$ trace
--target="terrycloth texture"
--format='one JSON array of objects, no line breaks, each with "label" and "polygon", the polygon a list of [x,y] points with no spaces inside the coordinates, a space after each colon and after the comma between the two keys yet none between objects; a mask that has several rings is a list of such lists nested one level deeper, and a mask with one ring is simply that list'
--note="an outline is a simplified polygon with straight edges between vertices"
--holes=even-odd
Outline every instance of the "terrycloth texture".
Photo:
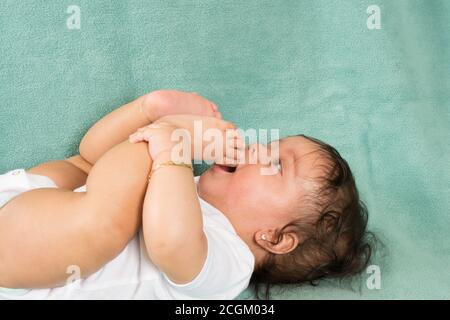
[{"label": "terrycloth texture", "polygon": [[[383,0],[301,1],[224,0],[216,1],[24,1],[2,0],[0,4],[0,172],[74,154],[85,131],[98,119],[118,106],[140,95],[158,88],[174,88],[198,92],[216,101],[225,117],[243,128],[280,128],[282,136],[303,133],[322,139],[337,147],[348,160],[356,176],[360,191],[370,210],[370,226],[387,246],[384,259],[379,253],[372,263],[380,266],[382,274],[381,290],[369,290],[366,286],[367,273],[357,279],[353,291],[334,282],[277,293],[276,298],[303,299],[365,298],[450,298],[450,238],[449,233],[450,213],[450,129],[450,2],[446,0],[420,1]],[[81,30],[70,30],[66,28],[67,8],[72,3],[81,7]],[[381,30],[368,30],[366,9],[372,3],[381,7]],[[248,289],[241,297],[252,296]]]}]

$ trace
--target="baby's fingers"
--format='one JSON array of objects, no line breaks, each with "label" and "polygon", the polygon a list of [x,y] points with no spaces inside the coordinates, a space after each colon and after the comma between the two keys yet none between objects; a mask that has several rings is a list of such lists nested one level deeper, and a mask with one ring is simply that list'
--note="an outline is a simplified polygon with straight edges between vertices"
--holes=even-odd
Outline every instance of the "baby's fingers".
[{"label": "baby's fingers", "polygon": [[131,143],[135,143],[145,141],[149,141],[152,132],[151,128],[147,127],[142,128],[138,129],[138,131],[129,136],[129,142]]},{"label": "baby's fingers", "polygon": [[141,132],[136,132],[132,134],[131,134],[128,139],[130,143],[135,143],[143,141],[143,136]]}]

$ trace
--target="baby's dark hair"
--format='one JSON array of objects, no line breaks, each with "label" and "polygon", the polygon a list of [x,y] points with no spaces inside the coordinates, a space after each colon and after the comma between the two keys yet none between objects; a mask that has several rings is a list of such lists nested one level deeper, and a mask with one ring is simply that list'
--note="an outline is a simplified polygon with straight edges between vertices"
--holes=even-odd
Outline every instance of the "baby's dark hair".
[{"label": "baby's dark hair", "polygon": [[[320,187],[301,198],[302,206],[302,217],[283,227],[278,234],[279,241],[284,232],[296,232],[301,241],[294,250],[286,254],[273,254],[269,252],[264,260],[254,271],[251,280],[257,298],[260,298],[262,289],[265,287],[263,298],[270,299],[270,290],[273,285],[286,284],[301,284],[308,283],[312,285],[317,285],[317,281],[323,278],[340,278],[355,275],[364,270],[368,264],[371,256],[371,247],[368,240],[367,224],[368,216],[367,208],[360,199],[353,175],[348,164],[335,148],[317,139],[303,135],[299,135],[318,145],[318,151],[325,161],[320,161],[322,175],[313,179]],[[305,218],[305,212],[309,218]]]}]

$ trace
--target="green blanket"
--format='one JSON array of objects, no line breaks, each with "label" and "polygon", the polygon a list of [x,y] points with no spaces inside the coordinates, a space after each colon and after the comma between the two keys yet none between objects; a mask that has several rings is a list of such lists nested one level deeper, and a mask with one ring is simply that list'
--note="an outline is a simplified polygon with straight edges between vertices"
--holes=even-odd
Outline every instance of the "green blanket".
[{"label": "green blanket", "polygon": [[[198,92],[217,102],[225,118],[244,128],[279,128],[282,136],[303,133],[322,139],[337,147],[348,160],[356,176],[361,193],[370,210],[370,227],[387,247],[371,261],[381,269],[381,289],[366,286],[371,274],[363,273],[352,285],[327,280],[316,287],[285,288],[274,292],[276,298],[305,299],[366,298],[370,299],[425,298],[450,298],[450,112],[450,0],[407,0],[277,1],[271,0],[165,1],[86,1],[25,1],[1,0],[0,7],[0,172],[76,154],[79,141],[88,128],[102,116],[135,97],[159,88],[173,88]],[[380,7],[381,29],[369,29],[378,17],[368,7],[374,4]],[[80,24],[77,30],[76,13],[69,5],[76,5],[80,10]],[[253,292],[249,289],[239,297],[250,298]]]}]

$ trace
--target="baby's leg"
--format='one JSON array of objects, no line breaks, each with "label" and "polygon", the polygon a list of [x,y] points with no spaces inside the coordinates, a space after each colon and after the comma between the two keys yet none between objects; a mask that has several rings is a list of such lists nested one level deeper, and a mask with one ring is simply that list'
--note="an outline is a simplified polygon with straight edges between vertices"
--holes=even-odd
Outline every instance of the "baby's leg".
[{"label": "baby's leg", "polygon": [[44,188],[22,193],[0,209],[0,287],[21,288],[51,287],[64,284],[68,276],[67,267],[74,265],[80,268],[82,278],[93,273],[117,255],[134,236],[140,224],[143,200],[147,183],[147,178],[151,164],[146,143],[132,144],[126,141],[110,149],[94,166],[87,177],[87,193],[77,193],[64,189]]},{"label": "baby's leg", "polygon": [[27,170],[30,173],[49,177],[59,188],[70,190],[73,190],[86,184],[87,177],[92,165],[86,161],[81,156],[77,155],[64,160],[50,161],[39,165]]},{"label": "baby's leg", "polygon": [[171,114],[191,114],[207,116],[221,117],[216,105],[205,98],[193,93],[189,93],[172,90],[158,90],[143,96],[117,109],[105,116],[92,126],[83,138],[80,144],[80,155],[92,165],[108,150],[117,144],[127,139],[129,135],[133,133],[139,128],[147,125],[163,116]]}]

